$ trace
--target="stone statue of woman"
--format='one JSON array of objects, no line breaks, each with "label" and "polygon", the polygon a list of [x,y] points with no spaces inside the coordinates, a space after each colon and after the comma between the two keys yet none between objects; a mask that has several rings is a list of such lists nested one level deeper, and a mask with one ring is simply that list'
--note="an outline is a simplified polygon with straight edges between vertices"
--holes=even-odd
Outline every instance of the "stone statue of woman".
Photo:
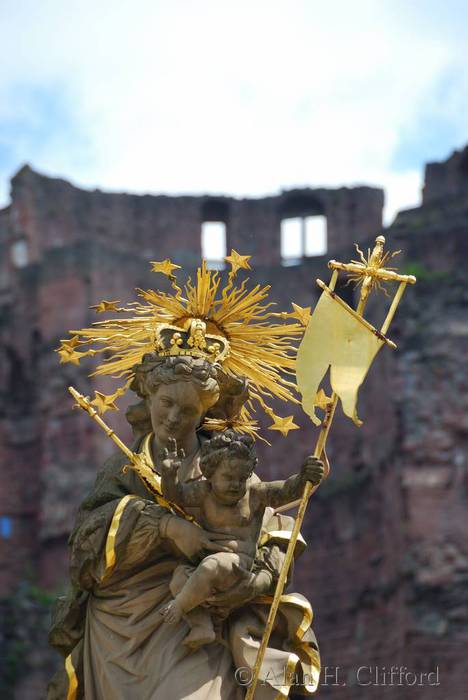
[{"label": "stone statue of woman", "polygon": [[[239,700],[244,697],[268,612],[269,595],[273,592],[293,524],[292,518],[266,510],[253,576],[207,601],[214,612],[216,640],[193,650],[182,644],[188,629],[184,619],[174,625],[165,625],[160,612],[171,598],[169,586],[174,570],[184,564],[192,566],[209,552],[235,551],[235,538],[208,531],[161,504],[134,469],[124,469],[129,459],[119,454],[110,459],[98,475],[93,491],[81,505],[70,541],[70,570],[71,588],[67,596],[58,600],[49,642],[64,655],[64,665],[49,684],[47,700],[168,700]],[[207,346],[203,357],[202,337],[195,353],[188,331],[174,333],[174,325],[168,336],[160,335],[154,352],[146,353],[133,369],[131,386],[143,403],[129,415],[136,437],[131,450],[142,455],[157,476],[160,472],[160,453],[173,438],[184,453],[178,476],[183,483],[203,478],[199,465],[200,448],[209,435],[202,427],[208,419],[229,422],[239,416],[250,397],[245,377],[226,372],[219,359],[220,347]],[[316,690],[320,665],[317,644],[310,626],[313,617],[310,605],[302,595],[285,595],[276,624],[275,641],[268,650],[255,698],[263,700],[289,695],[288,677],[294,676],[301,692]]]}]

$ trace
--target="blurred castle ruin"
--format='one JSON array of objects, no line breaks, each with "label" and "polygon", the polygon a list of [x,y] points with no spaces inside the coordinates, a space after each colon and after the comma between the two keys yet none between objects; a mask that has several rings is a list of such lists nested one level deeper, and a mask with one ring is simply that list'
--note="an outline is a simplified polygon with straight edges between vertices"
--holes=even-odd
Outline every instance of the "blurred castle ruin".
[{"label": "blurred castle ruin", "polygon": [[[465,684],[463,643],[468,637],[468,548],[465,532],[468,525],[468,288],[465,262],[468,257],[468,147],[443,162],[428,164],[421,206],[401,212],[384,233],[390,250],[403,249],[395,264],[418,277],[418,284],[406,293],[389,334],[399,344],[396,353],[384,349],[371,371],[360,399],[361,430],[340,417],[334,426],[328,451],[333,473],[312,499],[304,533],[309,545],[296,570],[295,587],[308,595],[316,612],[316,628],[326,666],[341,666],[348,682],[346,700],[381,698],[381,687],[358,687],[354,670],[362,666],[405,666],[414,671],[431,671],[439,665],[441,687],[389,687],[387,697],[462,700]],[[26,578],[45,590],[58,590],[66,579],[67,539],[77,507],[93,483],[97,470],[114,447],[86,415],[71,410],[72,402],[66,388],[71,383],[86,394],[108,385],[87,378],[93,363],[59,365],[54,349],[69,330],[91,324],[95,316],[89,307],[103,299],[129,301],[134,287],[152,288],[160,282],[149,270],[148,261],[168,258],[192,272],[210,247],[210,230],[216,238],[211,264],[220,267],[223,250],[252,255],[252,281],[271,283],[274,300],[285,310],[293,300],[302,306],[313,306],[318,298],[315,277],[327,278],[326,260],[355,258],[354,241],[369,247],[382,228],[383,191],[372,187],[298,189],[263,198],[242,199],[220,196],[145,196],[84,191],[62,180],[46,177],[25,166],[12,178],[11,203],[0,214],[0,597],[7,602]],[[304,429],[285,438],[273,434],[271,448],[259,447],[261,476],[268,478],[284,477],[296,469],[315,440],[310,422],[298,409],[295,419]],[[40,671],[25,659],[31,673],[18,680],[21,700],[34,700]],[[123,409],[109,420],[125,441],[131,439]],[[326,251],[315,255],[314,231],[326,231]],[[369,311],[377,320],[388,304],[384,297],[374,299]],[[320,690],[324,697],[345,697],[331,682]],[[295,249],[288,248],[287,235],[295,239]],[[349,301],[352,289],[342,286]]]}]

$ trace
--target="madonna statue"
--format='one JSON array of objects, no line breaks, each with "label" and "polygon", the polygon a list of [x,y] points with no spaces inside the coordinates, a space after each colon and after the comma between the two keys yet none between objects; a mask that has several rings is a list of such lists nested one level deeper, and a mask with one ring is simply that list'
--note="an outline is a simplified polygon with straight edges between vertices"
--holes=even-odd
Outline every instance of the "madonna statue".
[{"label": "madonna statue", "polygon": [[[171,598],[170,581],[177,566],[193,566],[210,552],[236,551],[236,538],[208,531],[163,504],[133,469],[127,469],[128,457],[118,453],[104,465],[89,496],[81,504],[70,540],[70,591],[57,602],[49,641],[64,657],[63,666],[49,684],[47,700],[241,700],[244,696],[260,643],[272,595],[294,520],[267,508],[252,575],[244,577],[237,586],[214,594],[207,602],[214,614],[216,640],[193,649],[184,644],[188,629],[186,621],[166,625],[160,612]],[[157,476],[160,472],[161,453],[173,437],[184,454],[178,473],[181,483],[203,479],[199,464],[201,446],[219,424],[255,430],[247,412],[262,388],[260,378],[240,374],[241,362],[229,367],[228,358],[235,359],[235,332],[208,314],[215,306],[212,298],[209,310],[190,309],[190,313],[162,317],[151,308],[153,329],[146,346],[139,340],[140,356],[136,366],[134,346],[126,357],[122,346],[105,372],[125,369],[131,377],[126,385],[142,399],[126,413],[135,435],[132,451],[141,455]],[[311,628],[312,612],[309,602],[300,594],[283,594],[280,609],[262,668],[255,698],[259,700],[288,697],[291,677],[294,692],[311,693],[317,688],[320,666],[317,644]],[[112,336],[113,329],[125,336],[125,319],[98,324],[98,332],[88,328],[60,347],[61,357],[75,353],[77,345],[107,337],[106,345],[118,342]],[[289,324],[281,337],[292,337],[298,324]],[[270,345],[275,353],[282,342],[278,332]],[[203,266],[198,289],[209,274]],[[296,554],[306,545],[299,541]],[[231,310],[239,300],[231,298]]]}]

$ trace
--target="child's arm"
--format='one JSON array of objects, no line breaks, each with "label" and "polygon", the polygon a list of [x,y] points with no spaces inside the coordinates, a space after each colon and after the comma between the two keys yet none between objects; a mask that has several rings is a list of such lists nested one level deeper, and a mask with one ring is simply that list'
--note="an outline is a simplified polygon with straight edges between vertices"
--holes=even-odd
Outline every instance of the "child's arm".
[{"label": "child's arm", "polygon": [[163,495],[166,499],[181,506],[199,506],[207,493],[209,486],[207,481],[198,481],[187,484],[183,484],[179,481],[178,472],[181,462],[185,455],[183,450],[177,451],[176,440],[168,440],[169,448],[163,451],[161,465],[161,484]]},{"label": "child's arm", "polygon": [[299,474],[294,475],[285,480],[281,480],[270,482],[260,482],[252,485],[251,489],[259,499],[262,504],[266,506],[277,507],[284,505],[301,498],[306,482],[309,481],[315,485],[319,484],[323,478],[324,470],[323,462],[314,456],[309,456],[306,459]]}]

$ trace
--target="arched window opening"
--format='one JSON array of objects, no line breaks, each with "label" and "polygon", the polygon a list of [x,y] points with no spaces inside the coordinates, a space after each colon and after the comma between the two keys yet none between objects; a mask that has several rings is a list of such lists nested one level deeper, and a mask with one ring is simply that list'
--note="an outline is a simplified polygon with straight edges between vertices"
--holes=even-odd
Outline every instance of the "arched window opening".
[{"label": "arched window opening", "polygon": [[224,269],[225,265],[224,259],[227,254],[227,226],[229,211],[228,205],[223,199],[209,199],[204,202],[202,208],[201,243],[202,257],[206,260],[208,269],[220,270]]},{"label": "arched window opening", "polygon": [[308,216],[303,219],[305,232],[304,241],[304,256],[318,256],[326,254],[327,250],[327,226],[326,217],[322,215],[316,215],[314,216]]},{"label": "arched window opening", "polygon": [[302,219],[297,218],[286,218],[281,221],[281,253],[282,265],[289,266],[300,264],[303,254],[303,242]]},{"label": "arched window opening", "polygon": [[327,250],[327,239],[326,218],[322,215],[315,216],[287,218],[281,221],[281,256],[283,265],[287,266],[300,264],[301,260],[305,257],[324,255]]},{"label": "arched window opening", "polygon": [[292,265],[299,264],[304,257],[311,257],[325,254],[327,250],[327,224],[323,206],[315,196],[307,191],[291,191],[284,196],[280,209],[281,223],[281,255],[283,265]]},{"label": "arched window opening", "polygon": [[11,248],[11,255],[12,261],[14,266],[18,268],[23,268],[28,264],[29,260],[28,247],[26,239],[20,239],[13,242]]},{"label": "arched window opening", "polygon": [[219,270],[224,269],[225,265],[224,259],[227,255],[226,246],[226,224],[221,221],[206,221],[202,223],[201,232],[201,242],[202,256],[206,261],[208,269]]}]

